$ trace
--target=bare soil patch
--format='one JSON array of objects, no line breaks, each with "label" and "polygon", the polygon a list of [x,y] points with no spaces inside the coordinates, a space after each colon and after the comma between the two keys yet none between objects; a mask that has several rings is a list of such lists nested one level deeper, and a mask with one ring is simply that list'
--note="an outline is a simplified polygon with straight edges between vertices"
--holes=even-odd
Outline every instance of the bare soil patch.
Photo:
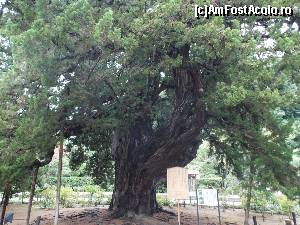
[{"label": "bare soil patch", "polygon": [[[164,212],[154,214],[153,217],[141,216],[137,216],[133,219],[114,219],[110,217],[110,214],[106,207],[91,207],[89,208],[77,208],[61,209],[60,216],[60,225],[83,225],[87,224],[92,225],[178,225],[177,217],[171,214]],[[222,225],[242,225],[244,213],[241,209],[228,209],[221,213],[222,219]],[[200,216],[200,224],[203,225],[218,225],[217,208],[200,208],[199,212]],[[279,215],[272,215],[266,214],[263,219],[262,214],[252,213],[251,217],[256,214],[259,225],[284,225],[284,220],[288,218],[287,216]],[[14,212],[14,221],[11,225],[25,225],[26,205],[9,205],[8,212]],[[32,217],[32,223],[37,216],[42,216],[41,225],[53,225],[54,210],[33,208]],[[181,217],[182,219],[182,225],[197,225],[196,207],[192,206],[188,206],[182,209]],[[176,212],[176,208],[164,208],[169,211]],[[297,221],[300,221],[299,217]],[[251,220],[251,224],[253,224]]]}]

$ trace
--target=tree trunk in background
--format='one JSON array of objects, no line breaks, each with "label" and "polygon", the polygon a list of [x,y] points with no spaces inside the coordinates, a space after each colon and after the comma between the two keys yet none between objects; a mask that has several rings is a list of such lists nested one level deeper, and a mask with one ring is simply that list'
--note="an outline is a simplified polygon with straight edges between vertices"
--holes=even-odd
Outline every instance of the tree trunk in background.
[{"label": "tree trunk in background", "polygon": [[10,184],[6,184],[4,191],[4,197],[2,210],[0,219],[1,223],[0,225],[3,225],[4,223],[4,219],[6,211],[7,205],[8,205],[11,192],[11,188],[12,188]]},{"label": "tree trunk in background", "polygon": [[178,166],[182,167],[188,164],[196,155],[201,139],[200,135],[205,123],[205,107],[201,104],[202,88],[202,84],[198,75],[185,69],[176,69],[174,72],[175,91],[176,99],[173,112],[168,124],[164,127],[158,130],[153,130],[151,117],[145,113],[141,115],[132,123],[130,128],[125,132],[115,132],[112,145],[112,154],[115,161],[115,187],[111,207],[114,211],[116,216],[130,216],[136,214],[143,214],[150,215],[158,209],[156,199],[155,186],[159,179],[166,174],[167,168]]},{"label": "tree trunk in background", "polygon": [[253,185],[253,178],[254,174],[253,176],[254,169],[252,164],[251,163],[250,168],[249,180],[247,194],[246,199],[245,214],[244,225],[249,225],[250,210],[251,204],[252,193]]},{"label": "tree trunk in background", "polygon": [[60,139],[59,154],[58,169],[57,178],[57,182],[56,199],[56,205],[55,216],[54,225],[58,225],[59,214],[60,198],[61,183],[62,171],[62,164],[63,152],[63,148],[64,138],[62,133]]},{"label": "tree trunk in background", "polygon": [[22,190],[21,195],[21,203],[24,204],[24,192]]},{"label": "tree trunk in background", "polygon": [[37,167],[33,167],[32,174],[32,182],[31,186],[30,195],[29,199],[27,212],[26,219],[26,225],[29,225],[30,220],[30,216],[32,207],[33,199],[35,191],[36,183],[37,179],[38,171],[39,168]]},{"label": "tree trunk in background", "polygon": [[3,193],[0,204],[1,207],[4,201],[5,194],[5,190],[4,189]]}]

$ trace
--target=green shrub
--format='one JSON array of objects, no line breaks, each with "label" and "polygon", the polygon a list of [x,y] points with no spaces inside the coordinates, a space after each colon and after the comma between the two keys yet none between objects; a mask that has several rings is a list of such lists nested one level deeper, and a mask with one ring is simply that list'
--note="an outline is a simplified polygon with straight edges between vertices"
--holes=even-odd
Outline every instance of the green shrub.
[{"label": "green shrub", "polygon": [[75,194],[73,190],[71,188],[67,187],[62,187],[61,190],[61,195],[60,197],[62,206],[66,208],[70,208],[75,206],[75,202],[76,202],[75,198]]},{"label": "green shrub", "polygon": [[258,192],[253,192],[252,202],[251,200],[252,207],[250,208],[252,208],[256,211],[261,212],[263,212],[267,210],[267,204],[269,199],[266,198],[269,197],[265,192],[261,192],[257,191]]},{"label": "green shrub", "polygon": [[76,201],[76,204],[82,207],[90,206],[90,201],[85,199],[80,199]]},{"label": "green shrub", "polygon": [[165,183],[161,183],[157,185],[156,190],[157,193],[166,193],[167,192],[167,188]]},{"label": "green shrub", "polygon": [[104,205],[109,205],[111,203],[112,197],[113,196],[104,196],[104,194],[100,200],[99,198],[99,204]]},{"label": "green shrub", "polygon": [[95,198],[95,205],[104,205],[106,204],[103,204],[107,202],[106,198],[101,189],[98,189],[96,193],[94,194]]},{"label": "green shrub", "polygon": [[89,185],[85,186],[85,191],[89,193],[90,195],[90,201],[92,204],[93,200],[93,196],[97,193],[101,193],[101,188],[99,186],[95,185]]},{"label": "green shrub", "polygon": [[297,205],[293,201],[288,199],[285,195],[279,197],[279,202],[280,208],[282,212],[283,213],[287,215],[290,215],[293,210],[293,208]]},{"label": "green shrub", "polygon": [[267,206],[267,210],[271,212],[272,214],[274,213],[278,213],[276,214],[280,213],[281,210],[280,207],[278,198],[273,194],[272,193],[269,199],[268,198]]},{"label": "green shrub", "polygon": [[40,192],[41,199],[40,200],[38,204],[43,208],[53,208],[54,206],[55,200],[54,202],[55,196],[55,190],[50,187],[48,187],[48,188]]},{"label": "green shrub", "polygon": [[294,212],[298,215],[300,215],[300,205],[298,204],[296,204],[296,205],[293,210],[294,210]]},{"label": "green shrub", "polygon": [[[254,211],[262,213],[264,212],[269,211],[276,213],[280,211],[277,199],[272,192],[257,190],[253,190],[252,194],[251,203],[251,210],[256,210]],[[246,197],[244,194],[241,198],[242,203],[242,207],[245,208],[246,204]]]},{"label": "green shrub", "polygon": [[173,202],[164,197],[160,196],[157,196],[157,202],[159,207],[166,206],[172,207],[174,205]]},{"label": "green shrub", "polygon": [[224,210],[229,208],[229,203],[228,205],[227,201],[226,198],[222,199],[221,206]]}]

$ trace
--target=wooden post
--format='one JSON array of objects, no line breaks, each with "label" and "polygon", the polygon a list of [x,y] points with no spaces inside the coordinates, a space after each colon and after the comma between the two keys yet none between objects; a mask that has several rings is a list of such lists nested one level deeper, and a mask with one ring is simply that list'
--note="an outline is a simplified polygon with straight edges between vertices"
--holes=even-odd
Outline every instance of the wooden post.
[{"label": "wooden post", "polygon": [[296,215],[295,212],[292,212],[292,218],[294,225],[297,225],[296,219]]},{"label": "wooden post", "polygon": [[38,166],[35,166],[32,170],[32,180],[30,194],[28,205],[26,220],[26,225],[29,225],[31,212],[33,200],[34,195],[35,191],[36,184],[38,172]]},{"label": "wooden post", "polygon": [[59,158],[58,165],[57,182],[56,199],[56,205],[55,216],[54,225],[58,225],[59,212],[60,200],[61,181],[62,173],[62,167],[63,149],[63,145],[64,139],[62,131],[61,132],[60,142],[59,151]]},{"label": "wooden post", "polygon": [[22,190],[21,195],[21,204],[24,204],[24,192]]},{"label": "wooden post", "polygon": [[197,225],[200,225],[199,216],[199,203],[198,205],[199,202],[197,188],[195,190],[196,194],[196,198],[197,210]]},{"label": "wooden post", "polygon": [[179,200],[177,200],[177,206],[178,220],[178,224],[181,225],[180,212],[180,207]]},{"label": "wooden post", "polygon": [[218,209],[218,213],[219,225],[221,225],[221,219],[220,210],[219,197],[219,191],[217,188],[217,197]]},{"label": "wooden post", "polygon": [[254,225],[257,225],[257,221],[256,216],[253,216],[253,219]]}]

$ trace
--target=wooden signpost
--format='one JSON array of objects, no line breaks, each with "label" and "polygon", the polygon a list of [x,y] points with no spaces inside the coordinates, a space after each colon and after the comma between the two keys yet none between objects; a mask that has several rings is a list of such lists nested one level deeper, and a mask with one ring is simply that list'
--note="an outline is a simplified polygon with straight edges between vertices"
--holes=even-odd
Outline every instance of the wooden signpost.
[{"label": "wooden signpost", "polygon": [[179,225],[181,224],[180,211],[180,200],[188,199],[189,198],[188,177],[188,173],[187,169],[179,167],[175,167],[167,169],[167,193],[168,199],[172,201],[176,201],[177,205],[178,223]]},{"label": "wooden signpost", "polygon": [[196,194],[196,198],[197,210],[197,225],[200,225],[199,216],[199,206],[198,191],[196,186],[195,190]]},{"label": "wooden signpost", "polygon": [[218,213],[219,225],[221,225],[221,219],[220,210],[219,197],[219,191],[217,188],[217,199],[218,209]]},{"label": "wooden signpost", "polygon": [[178,199],[177,201],[177,210],[178,220],[178,224],[181,225],[180,211],[180,204]]}]

